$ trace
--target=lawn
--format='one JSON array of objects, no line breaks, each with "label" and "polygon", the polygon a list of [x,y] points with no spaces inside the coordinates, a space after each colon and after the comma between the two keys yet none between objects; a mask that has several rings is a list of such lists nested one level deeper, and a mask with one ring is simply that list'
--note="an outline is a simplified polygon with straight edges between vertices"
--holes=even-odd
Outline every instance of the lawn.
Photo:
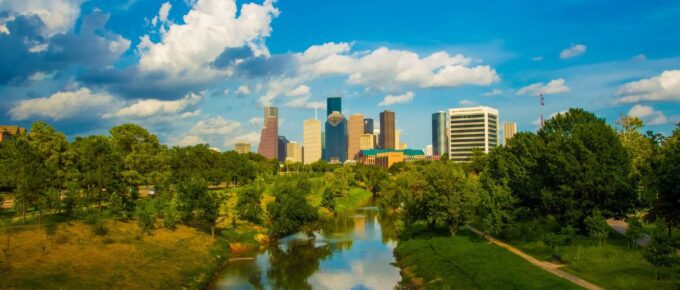
[{"label": "lawn", "polygon": [[335,211],[339,214],[345,214],[352,213],[356,209],[360,207],[368,205],[370,202],[372,197],[372,193],[365,189],[356,187],[351,189],[347,195],[336,199],[335,204]]},{"label": "lawn", "polygon": [[[144,235],[139,238],[136,224],[119,222],[114,225],[108,220],[109,233],[104,236],[94,235],[90,226],[81,222],[59,223],[55,237],[47,238],[45,232],[36,227],[12,232],[10,238],[10,250],[0,257],[0,272],[3,277],[0,281],[0,288],[8,289],[178,289],[182,287],[199,288],[209,282],[211,273],[225,256],[227,247],[223,245],[218,246],[209,235],[192,228],[180,226],[175,230],[158,229],[151,235]],[[6,249],[6,233],[1,233],[2,249]]]},{"label": "lawn", "polygon": [[[607,289],[680,289],[680,266],[670,269],[663,269],[659,271],[660,281],[655,281],[654,267],[645,260],[641,249],[633,250],[625,238],[612,230],[606,243],[601,246],[596,242],[582,236],[572,245],[560,247],[559,252],[561,259],[566,265],[562,269],[594,283]],[[551,258],[551,250],[540,241],[527,242],[511,240],[507,242],[535,257],[542,260],[547,260]]]},{"label": "lawn", "polygon": [[429,237],[421,237],[400,241],[395,251],[398,263],[405,272],[414,274],[420,281],[420,286],[429,289],[582,289],[568,281],[553,275],[528,262],[504,249],[489,243],[470,232],[463,230],[454,237],[439,236]]}]

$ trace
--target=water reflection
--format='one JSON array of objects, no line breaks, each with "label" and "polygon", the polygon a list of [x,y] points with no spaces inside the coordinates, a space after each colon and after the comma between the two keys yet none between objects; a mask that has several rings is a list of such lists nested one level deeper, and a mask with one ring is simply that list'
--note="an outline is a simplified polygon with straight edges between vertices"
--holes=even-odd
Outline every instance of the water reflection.
[{"label": "water reflection", "polygon": [[305,234],[294,235],[281,240],[278,245],[272,246],[255,256],[253,260],[235,262],[227,266],[220,279],[215,285],[215,289],[393,289],[400,280],[399,269],[392,265],[395,261],[392,252],[397,243],[393,232],[383,230],[382,225],[389,224],[389,220],[380,216],[377,208],[364,208],[357,211],[355,215],[338,218],[328,225],[312,240],[307,238]]}]

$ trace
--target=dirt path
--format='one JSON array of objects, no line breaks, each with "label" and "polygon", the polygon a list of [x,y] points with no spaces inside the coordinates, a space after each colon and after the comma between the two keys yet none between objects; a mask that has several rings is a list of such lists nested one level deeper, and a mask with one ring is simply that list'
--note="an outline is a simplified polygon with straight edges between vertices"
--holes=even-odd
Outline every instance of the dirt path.
[{"label": "dirt path", "polygon": [[[616,231],[623,235],[625,235],[626,232],[628,228],[628,223],[622,220],[607,219],[607,224]],[[649,235],[645,234],[643,234],[642,238],[635,242],[640,246],[644,247],[650,243],[651,239]]]},{"label": "dirt path", "polygon": [[519,256],[533,264],[555,275],[568,280],[575,284],[590,290],[602,290],[603,288],[593,284],[572,274],[558,269],[563,265],[554,264],[549,262],[541,261],[531,256],[512,246],[494,238],[468,225],[467,228],[469,229],[478,235],[495,244]]}]

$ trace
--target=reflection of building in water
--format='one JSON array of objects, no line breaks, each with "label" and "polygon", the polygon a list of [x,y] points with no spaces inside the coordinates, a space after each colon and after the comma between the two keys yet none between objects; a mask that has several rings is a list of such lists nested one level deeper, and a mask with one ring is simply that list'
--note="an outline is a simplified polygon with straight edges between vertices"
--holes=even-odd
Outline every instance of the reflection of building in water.
[{"label": "reflection of building in water", "polygon": [[359,234],[363,236],[365,235],[365,227],[366,217],[362,215],[358,215],[354,216],[354,229],[355,233]]}]

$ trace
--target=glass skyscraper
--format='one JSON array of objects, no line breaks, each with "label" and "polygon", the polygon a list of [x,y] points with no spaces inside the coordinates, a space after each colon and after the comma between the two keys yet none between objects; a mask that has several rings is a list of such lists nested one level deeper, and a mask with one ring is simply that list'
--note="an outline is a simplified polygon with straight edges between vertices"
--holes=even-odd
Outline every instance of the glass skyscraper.
[{"label": "glass skyscraper", "polygon": [[327,99],[327,120],[325,124],[325,141],[324,160],[329,162],[333,161],[342,162],[346,161],[347,157],[347,119],[342,115],[341,108],[341,97],[331,97]]},{"label": "glass skyscraper", "polygon": [[364,121],[364,134],[373,134],[374,132],[374,120],[370,118],[365,118]]},{"label": "glass skyscraper", "polygon": [[442,111],[432,114],[432,139],[433,155],[440,156],[448,152],[447,131],[447,112]]}]

